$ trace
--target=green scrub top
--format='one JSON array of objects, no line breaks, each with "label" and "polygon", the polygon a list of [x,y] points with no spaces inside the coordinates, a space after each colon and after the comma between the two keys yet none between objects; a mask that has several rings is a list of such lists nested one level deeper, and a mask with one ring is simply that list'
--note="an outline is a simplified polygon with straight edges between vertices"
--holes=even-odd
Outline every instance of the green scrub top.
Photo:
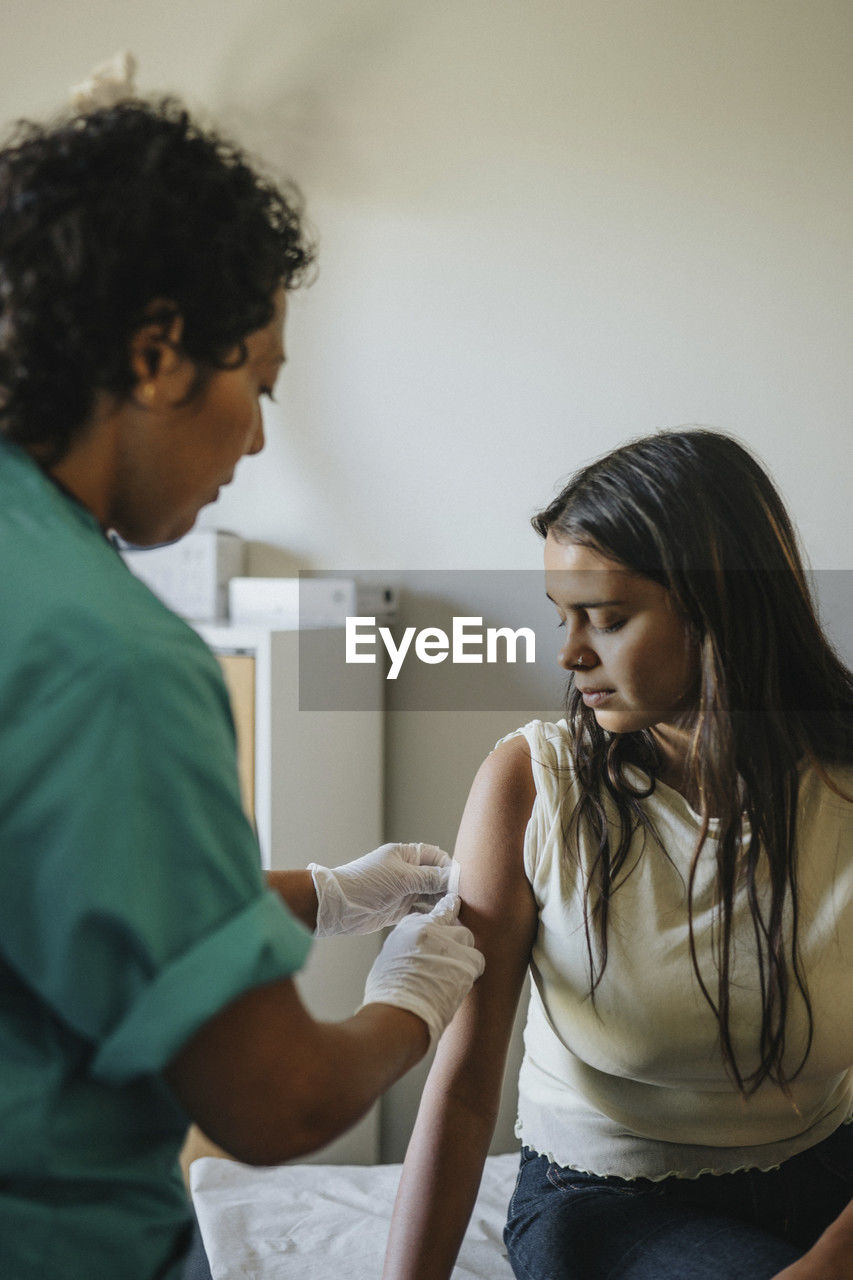
[{"label": "green scrub top", "polygon": [[129,572],[89,512],[61,492],[20,449],[0,440],[0,1069],[0,1275],[16,1280],[177,1280],[188,1238],[189,1208],[176,1159],[188,1122],[159,1073],[198,1027],[243,991],[296,972],[309,951],[310,935],[264,885],[256,839],[240,805],[232,718],[218,663],[199,637]]}]

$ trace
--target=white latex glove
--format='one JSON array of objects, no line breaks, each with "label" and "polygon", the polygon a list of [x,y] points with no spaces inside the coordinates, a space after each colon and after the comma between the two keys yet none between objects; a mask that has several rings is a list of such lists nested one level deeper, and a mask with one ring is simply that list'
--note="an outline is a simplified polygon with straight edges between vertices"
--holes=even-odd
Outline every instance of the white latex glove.
[{"label": "white latex glove", "polygon": [[414,1013],[425,1021],[430,1033],[431,1044],[435,1044],[486,965],[484,957],[475,947],[472,932],[457,921],[460,900],[455,894],[447,894],[429,914],[407,916],[389,935],[367,978],[363,1004],[380,1003],[392,1005]]},{"label": "white latex glove", "polygon": [[369,933],[395,924],[415,909],[431,910],[440,895],[447,893],[451,858],[434,844],[391,844],[383,846],[351,862],[332,869],[313,863],[309,865],[318,900],[316,937]]}]

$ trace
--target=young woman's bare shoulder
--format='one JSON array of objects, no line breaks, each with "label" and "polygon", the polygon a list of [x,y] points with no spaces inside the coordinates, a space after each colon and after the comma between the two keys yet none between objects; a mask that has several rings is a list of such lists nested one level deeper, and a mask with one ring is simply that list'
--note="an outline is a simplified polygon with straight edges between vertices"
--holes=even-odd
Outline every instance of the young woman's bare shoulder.
[{"label": "young woman's bare shoulder", "polygon": [[[462,870],[460,886],[464,907],[462,919],[473,929],[479,945],[491,951],[492,941],[503,956],[498,969],[509,956],[525,964],[536,923],[536,907],[524,869],[524,842],[536,795],[529,747],[524,737],[516,737],[500,744],[483,762],[473,782],[460,826],[454,855]],[[512,937],[519,943],[515,952],[509,944]]]},{"label": "young woman's bare shoulder", "polygon": [[510,802],[526,808],[528,818],[536,795],[532,766],[530,745],[522,734],[500,743],[486,758],[477,773],[475,784],[505,803]]},{"label": "young woman's bare shoulder", "polygon": [[521,735],[502,743],[484,760],[473,781],[459,834],[463,847],[470,843],[486,845],[492,850],[503,845],[519,846],[532,811],[535,798],[535,790],[529,745]]}]

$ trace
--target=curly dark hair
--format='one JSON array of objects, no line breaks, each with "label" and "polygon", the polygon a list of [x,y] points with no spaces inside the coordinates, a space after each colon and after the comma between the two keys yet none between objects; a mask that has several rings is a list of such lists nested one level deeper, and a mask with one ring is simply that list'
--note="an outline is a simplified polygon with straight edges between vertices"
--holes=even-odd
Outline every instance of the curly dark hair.
[{"label": "curly dark hair", "polygon": [[222,368],[246,358],[242,340],[272,319],[276,289],[300,284],[315,255],[302,227],[300,194],[289,185],[286,193],[260,173],[237,146],[195,122],[178,100],[168,98],[154,104],[134,99],[41,125],[21,120],[0,152],[0,433],[34,451],[47,466],[57,462],[89,419],[99,390],[126,397],[135,381],[129,362],[129,340],[144,322],[183,317],[182,349],[204,369]]}]

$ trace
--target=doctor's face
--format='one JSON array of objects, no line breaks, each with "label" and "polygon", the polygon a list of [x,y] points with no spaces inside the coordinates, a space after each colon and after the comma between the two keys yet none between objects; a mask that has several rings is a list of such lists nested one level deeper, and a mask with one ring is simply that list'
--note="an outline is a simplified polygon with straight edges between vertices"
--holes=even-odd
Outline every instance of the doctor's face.
[{"label": "doctor's face", "polygon": [[603,729],[616,733],[683,725],[696,704],[699,669],[698,653],[667,589],[655,581],[632,571],[587,546],[559,541],[549,533],[545,545],[546,590],[556,607],[566,634],[558,659],[563,667],[574,674],[575,686]]},{"label": "doctor's face", "polygon": [[137,435],[126,449],[112,525],[123,538],[138,545],[152,545],[177,539],[192,528],[201,509],[217,499],[220,489],[232,481],[238,462],[245,456],[259,453],[265,444],[260,399],[271,394],[285,357],[283,335],[287,296],[283,288],[275,297],[275,313],[268,325],[245,338],[246,359],[235,367],[208,371],[200,388],[188,398],[169,407],[166,413],[148,415]]}]

